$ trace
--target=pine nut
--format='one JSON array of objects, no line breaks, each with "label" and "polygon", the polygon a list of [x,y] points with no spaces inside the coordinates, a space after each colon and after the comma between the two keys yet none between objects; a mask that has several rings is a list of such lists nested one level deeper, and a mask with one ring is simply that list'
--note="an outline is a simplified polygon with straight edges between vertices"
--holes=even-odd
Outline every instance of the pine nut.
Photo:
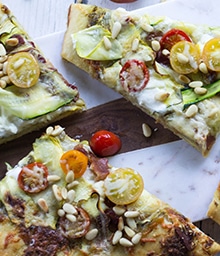
[{"label": "pine nut", "polygon": [[75,197],[75,191],[73,190],[69,190],[67,194],[67,199],[69,203],[73,202],[73,201]]},{"label": "pine nut", "polygon": [[198,95],[203,95],[207,93],[207,89],[203,87],[196,87],[195,89],[194,87],[194,92]]},{"label": "pine nut", "polygon": [[41,209],[46,213],[50,212],[49,211],[48,205],[47,204],[45,200],[46,199],[41,198],[38,200],[38,204]]},{"label": "pine nut", "polygon": [[65,211],[63,209],[59,209],[57,213],[59,217],[63,217],[65,215]]},{"label": "pine nut", "polygon": [[143,23],[141,26],[141,27],[145,32],[149,32],[148,33],[153,31],[154,30],[153,26],[149,25],[151,24]]},{"label": "pine nut", "polygon": [[139,39],[137,38],[135,38],[132,43],[132,51],[135,52],[138,50],[139,44]]},{"label": "pine nut", "polygon": [[77,214],[77,211],[74,206],[69,203],[64,203],[63,208],[64,211],[68,214]]},{"label": "pine nut", "polygon": [[67,189],[71,189],[78,185],[80,183],[76,180],[75,180],[67,185]]},{"label": "pine nut", "polygon": [[162,102],[163,102],[171,95],[169,93],[165,92],[158,92],[155,96],[155,100]]},{"label": "pine nut", "polygon": [[150,126],[145,123],[143,123],[142,126],[143,135],[148,138],[149,137],[152,135],[152,131],[150,127]]},{"label": "pine nut", "polygon": [[85,236],[86,239],[90,241],[94,239],[97,235],[98,233],[98,229],[95,228],[87,232],[87,234]]},{"label": "pine nut", "polygon": [[122,26],[120,22],[116,21],[113,25],[112,30],[112,39],[115,39],[117,37],[121,30]]},{"label": "pine nut", "polygon": [[132,238],[135,234],[135,233],[130,227],[126,226],[124,228],[125,233],[130,237]]},{"label": "pine nut", "polygon": [[151,43],[151,45],[152,49],[156,52],[160,50],[160,45],[159,41],[155,40],[154,39]]},{"label": "pine nut", "polygon": [[126,218],[126,222],[129,227],[133,230],[136,230],[137,226],[137,225],[134,219],[132,218]]},{"label": "pine nut", "polygon": [[124,214],[125,210],[126,209],[120,206],[118,206],[117,205],[113,207],[113,211],[118,215],[120,215]]},{"label": "pine nut", "polygon": [[56,182],[60,180],[62,178],[60,176],[56,175],[48,175],[47,179],[49,183],[50,182]]},{"label": "pine nut", "polygon": [[191,86],[191,88],[202,87],[203,86],[203,82],[201,81],[193,81],[188,84],[190,88]]},{"label": "pine nut", "polygon": [[57,200],[57,201],[61,201],[62,199],[62,197],[60,189],[55,183],[52,187],[52,190],[54,195]]},{"label": "pine nut", "polygon": [[0,86],[3,90],[7,85],[6,81],[2,80],[0,80]]},{"label": "pine nut", "polygon": [[114,245],[118,243],[122,236],[122,231],[117,230],[114,234],[112,240],[112,244]]},{"label": "pine nut", "polygon": [[61,134],[63,132],[64,128],[58,125],[56,126],[55,127],[51,134],[53,136],[57,136]]},{"label": "pine nut", "polygon": [[121,238],[119,241],[120,244],[125,247],[129,247],[133,246],[132,242],[125,238]]},{"label": "pine nut", "polygon": [[5,48],[3,44],[0,44],[0,56],[6,56],[7,53]]},{"label": "pine nut", "polygon": [[52,126],[48,126],[50,127],[47,127],[46,132],[47,135],[51,135],[52,131],[53,131],[53,127]]},{"label": "pine nut", "polygon": [[106,36],[104,36],[103,39],[104,45],[106,50],[110,50],[112,46],[112,44],[108,37]]},{"label": "pine nut", "polygon": [[205,63],[203,62],[199,64],[199,69],[202,73],[207,74],[208,73],[208,69]]},{"label": "pine nut", "polygon": [[187,76],[183,75],[179,75],[179,80],[184,83],[187,84],[191,83],[190,82],[190,80]]},{"label": "pine nut", "polygon": [[19,41],[18,38],[10,38],[5,41],[6,45],[11,46],[13,47],[18,45]]},{"label": "pine nut", "polygon": [[76,222],[77,219],[75,218],[77,217],[71,214],[66,214],[66,218],[71,222],[74,223],[72,222]]},{"label": "pine nut", "polygon": [[181,64],[185,64],[189,62],[189,60],[187,56],[181,53],[178,53],[177,55],[177,59]]},{"label": "pine nut", "polygon": [[170,53],[170,51],[166,49],[163,49],[162,52],[163,55],[168,56]]},{"label": "pine nut", "polygon": [[141,233],[138,233],[136,234],[132,237],[131,242],[134,244],[138,244],[140,242],[142,235]]},{"label": "pine nut", "polygon": [[124,228],[124,221],[122,217],[120,217],[118,223],[118,230],[122,231]]},{"label": "pine nut", "polygon": [[74,172],[73,171],[69,171],[67,174],[65,179],[67,183],[70,183],[74,181]]},{"label": "pine nut", "polygon": [[196,115],[198,111],[198,109],[197,105],[193,104],[194,105],[190,105],[187,110],[185,114],[187,117],[192,117]]},{"label": "pine nut", "polygon": [[18,59],[16,62],[15,61],[13,65],[14,69],[18,69],[19,68],[25,63],[25,59],[23,58]]},{"label": "pine nut", "polygon": [[124,213],[124,216],[128,218],[135,218],[139,216],[141,214],[137,211],[128,211]]},{"label": "pine nut", "polygon": [[61,190],[61,194],[63,199],[67,199],[67,193],[68,193],[66,188],[64,186]]}]

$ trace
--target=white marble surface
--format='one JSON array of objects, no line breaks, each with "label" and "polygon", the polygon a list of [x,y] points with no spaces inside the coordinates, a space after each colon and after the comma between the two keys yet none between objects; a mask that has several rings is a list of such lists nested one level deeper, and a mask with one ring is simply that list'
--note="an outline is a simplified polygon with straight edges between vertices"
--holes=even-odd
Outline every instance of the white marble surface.
[{"label": "white marble surface", "polygon": [[[119,166],[126,166],[133,167],[144,176],[145,186],[148,190],[162,199],[189,217],[194,221],[205,218],[208,205],[209,204],[220,177],[220,141],[218,140],[209,157],[205,159],[195,150],[182,141],[175,142],[118,155],[110,159],[111,164]],[[72,1],[66,0],[59,0],[55,1],[51,0],[6,0],[3,2],[10,7],[30,34],[34,37],[44,36],[37,40],[42,50],[46,52],[48,57],[70,82],[76,81],[82,96],[86,100],[88,108],[119,97],[119,94],[113,92],[75,68],[73,65],[63,62],[60,57],[61,45],[63,37],[63,32],[61,32],[47,36],[47,34],[65,29],[66,23],[67,8]],[[170,0],[158,5],[160,1],[138,0],[132,5],[122,5],[130,9],[141,7],[150,4],[157,4],[146,8],[150,14],[167,15],[173,18],[190,22],[214,25],[220,25],[219,9],[216,6],[216,0]],[[92,2],[106,6],[110,2],[106,0]],[[92,85],[93,90],[88,90],[87,84]],[[116,4],[111,4],[110,8],[115,8]],[[97,91],[99,91],[99,95],[97,97]]]}]

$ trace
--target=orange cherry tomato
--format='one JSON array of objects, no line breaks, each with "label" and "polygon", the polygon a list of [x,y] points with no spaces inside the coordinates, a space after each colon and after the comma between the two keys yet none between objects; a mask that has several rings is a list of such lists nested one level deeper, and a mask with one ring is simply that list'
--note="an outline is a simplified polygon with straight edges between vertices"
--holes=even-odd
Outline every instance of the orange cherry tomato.
[{"label": "orange cherry tomato", "polygon": [[126,91],[131,92],[136,92],[140,91],[145,88],[149,80],[149,71],[147,67],[144,62],[139,60],[133,59],[131,59],[126,62],[122,68],[119,75],[120,82],[122,86]]},{"label": "orange cherry tomato", "polygon": [[187,41],[191,42],[191,38],[183,31],[179,29],[175,29],[175,28],[166,32],[163,36],[160,41],[160,44],[162,49],[166,49],[170,51],[173,45],[180,41]]},{"label": "orange cherry tomato", "polygon": [[204,46],[202,54],[202,58],[208,69],[212,70],[213,71],[220,72],[220,54],[219,56],[220,48],[220,38],[214,38],[210,40],[204,45]]},{"label": "orange cherry tomato", "polygon": [[120,168],[116,170],[109,173],[104,182],[105,192],[105,193],[109,200],[118,205],[124,205],[129,204],[137,200],[141,194],[143,190],[144,186],[143,180],[140,174],[134,171],[133,169],[129,168]]},{"label": "orange cherry tomato", "polygon": [[19,52],[9,57],[8,61],[7,70],[8,75],[12,83],[17,86],[23,88],[28,88],[36,84],[39,78],[40,74],[40,68],[38,63],[34,56],[28,52]]},{"label": "orange cherry tomato", "polygon": [[70,171],[73,171],[74,173],[74,177],[77,178],[81,177],[83,175],[87,168],[88,164],[88,157],[84,154],[81,152],[77,150],[68,150],[70,151],[66,151],[61,157],[60,162],[61,167],[65,174],[66,174]]},{"label": "orange cherry tomato", "polygon": [[180,74],[188,74],[194,72],[198,70],[198,68],[200,57],[200,52],[196,45],[193,43],[186,41],[180,41],[174,45],[171,49],[170,54],[170,62],[171,66],[174,70],[175,71]]},{"label": "orange cherry tomato", "polygon": [[121,148],[121,141],[119,137],[113,133],[109,131],[105,130],[101,130],[93,134],[90,140],[90,146],[94,153],[98,156],[104,157],[113,155],[117,153]]},{"label": "orange cherry tomato", "polygon": [[26,192],[31,193],[37,193],[41,191],[46,189],[48,185],[48,181],[47,179],[48,175],[48,171],[47,167],[43,164],[38,162],[34,162],[27,165],[23,166],[18,176],[18,184],[21,189]]}]

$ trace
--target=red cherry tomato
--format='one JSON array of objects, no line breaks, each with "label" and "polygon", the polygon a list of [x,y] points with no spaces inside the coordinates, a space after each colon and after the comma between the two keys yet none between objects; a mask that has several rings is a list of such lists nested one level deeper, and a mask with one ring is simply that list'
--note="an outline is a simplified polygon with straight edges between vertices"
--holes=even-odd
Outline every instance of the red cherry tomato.
[{"label": "red cherry tomato", "polygon": [[47,179],[48,175],[48,171],[47,167],[43,164],[38,162],[34,162],[22,167],[22,169],[19,174],[18,177],[18,184],[21,189],[26,192],[31,193],[37,193],[41,191],[46,189],[48,185],[48,181]]},{"label": "red cherry tomato", "polygon": [[133,60],[129,60],[125,63],[120,72],[119,77],[121,84],[126,91],[131,92],[136,92],[140,91],[145,88],[149,80],[149,72],[147,67],[143,61],[132,59]]},{"label": "red cherry tomato", "polygon": [[162,49],[166,49],[170,51],[173,45],[180,41],[187,41],[191,42],[191,40],[189,36],[183,31],[178,29],[172,29],[170,30],[164,34],[160,41],[161,47]]},{"label": "red cherry tomato", "polygon": [[102,157],[114,155],[115,154],[120,150],[121,146],[121,141],[118,136],[111,132],[106,130],[101,130],[93,134],[90,140],[90,146],[94,153],[97,155]]}]

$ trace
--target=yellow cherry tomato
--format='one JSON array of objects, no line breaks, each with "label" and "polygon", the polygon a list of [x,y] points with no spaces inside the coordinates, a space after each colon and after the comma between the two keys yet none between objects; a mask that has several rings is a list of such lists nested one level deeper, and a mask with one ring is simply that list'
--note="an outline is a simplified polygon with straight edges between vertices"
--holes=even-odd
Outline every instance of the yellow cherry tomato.
[{"label": "yellow cherry tomato", "polygon": [[36,84],[39,78],[40,74],[40,68],[38,63],[34,56],[28,52],[19,52],[9,57],[8,61],[7,70],[8,75],[12,83],[17,86],[23,88],[28,88]]},{"label": "yellow cherry tomato", "polygon": [[170,62],[171,66],[174,70],[175,71],[180,74],[188,74],[194,72],[198,70],[198,68],[200,57],[200,52],[198,48],[194,43],[186,41],[181,41],[174,44],[175,45],[171,48],[170,55]]},{"label": "yellow cherry tomato", "polygon": [[81,152],[77,150],[68,150],[70,151],[66,151],[61,157],[60,162],[61,167],[65,174],[66,174],[70,171],[73,171],[74,173],[74,177],[77,178],[81,177],[83,175],[87,168],[88,162],[88,157],[84,154]]},{"label": "yellow cherry tomato", "polygon": [[139,174],[132,169],[128,168],[120,168],[116,170],[109,173],[104,182],[105,192],[105,193],[109,200],[118,205],[124,205],[129,204],[137,200],[141,194],[143,190],[144,186],[143,180],[140,174]]},{"label": "yellow cherry tomato", "polygon": [[208,69],[219,72],[220,70],[220,53],[219,55],[220,49],[220,38],[214,38],[210,40],[204,45],[204,46],[202,54],[202,58]]}]

